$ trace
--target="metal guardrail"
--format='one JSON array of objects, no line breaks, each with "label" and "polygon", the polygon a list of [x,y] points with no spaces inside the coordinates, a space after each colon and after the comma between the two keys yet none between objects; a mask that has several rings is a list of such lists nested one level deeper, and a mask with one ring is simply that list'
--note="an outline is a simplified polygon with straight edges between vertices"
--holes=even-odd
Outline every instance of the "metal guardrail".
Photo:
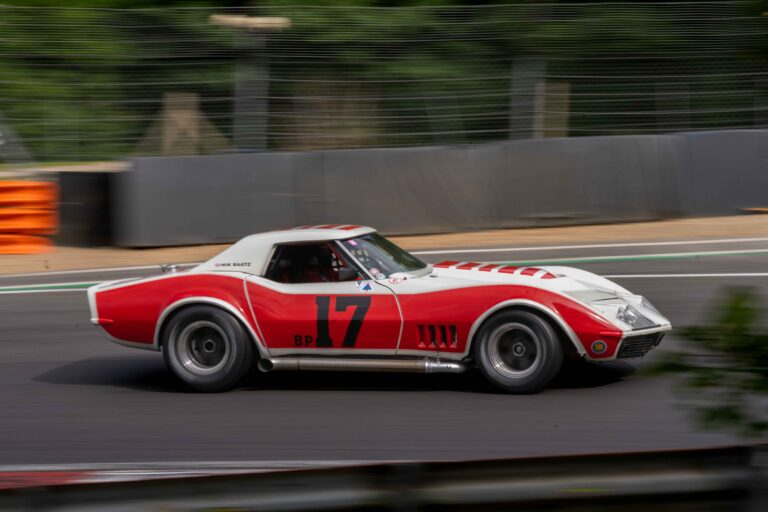
[{"label": "metal guardrail", "polygon": [[641,510],[651,506],[658,512],[667,510],[748,511],[768,510],[768,459],[765,445],[700,450],[464,462],[396,463],[325,469],[205,476],[201,477],[52,486],[0,491],[0,509],[45,511],[228,510],[427,510],[448,508],[464,510],[477,510],[513,506],[517,509],[600,510]]}]

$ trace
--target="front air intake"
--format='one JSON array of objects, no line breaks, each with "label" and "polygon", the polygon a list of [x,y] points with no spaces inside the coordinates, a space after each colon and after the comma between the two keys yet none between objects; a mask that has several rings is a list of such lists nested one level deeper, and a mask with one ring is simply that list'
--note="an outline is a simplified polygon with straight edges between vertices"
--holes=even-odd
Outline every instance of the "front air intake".
[{"label": "front air intake", "polygon": [[617,357],[620,358],[633,358],[642,357],[655,347],[660,343],[665,334],[664,332],[641,335],[627,336],[622,340]]}]

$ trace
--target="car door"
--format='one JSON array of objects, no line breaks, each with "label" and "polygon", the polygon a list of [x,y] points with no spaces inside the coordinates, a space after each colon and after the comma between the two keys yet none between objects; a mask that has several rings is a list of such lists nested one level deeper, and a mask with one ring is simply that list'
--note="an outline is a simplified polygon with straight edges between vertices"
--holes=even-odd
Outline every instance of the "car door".
[{"label": "car door", "polygon": [[418,277],[394,277],[381,282],[397,295],[403,321],[403,326],[397,353],[401,355],[452,356],[465,354],[470,329],[479,316],[488,307],[482,302],[483,290],[475,286],[468,285],[468,281],[431,274]]},{"label": "car door", "polygon": [[394,354],[398,343],[402,321],[397,301],[392,290],[372,280],[354,266],[332,241],[323,243],[283,244],[275,247],[264,277],[250,276],[246,281],[248,298],[261,335],[271,354],[278,355],[292,353],[321,354]]}]

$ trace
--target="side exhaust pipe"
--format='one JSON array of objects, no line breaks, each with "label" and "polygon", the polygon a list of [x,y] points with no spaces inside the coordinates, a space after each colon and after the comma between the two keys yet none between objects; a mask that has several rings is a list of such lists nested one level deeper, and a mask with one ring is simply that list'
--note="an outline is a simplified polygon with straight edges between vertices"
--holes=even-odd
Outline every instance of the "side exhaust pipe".
[{"label": "side exhaust pipe", "polygon": [[281,371],[343,371],[376,372],[434,373],[460,373],[466,370],[466,366],[459,362],[445,362],[429,359],[405,359],[401,360],[336,358],[328,357],[277,357],[275,358],[264,358],[259,361],[258,367],[262,372]]}]

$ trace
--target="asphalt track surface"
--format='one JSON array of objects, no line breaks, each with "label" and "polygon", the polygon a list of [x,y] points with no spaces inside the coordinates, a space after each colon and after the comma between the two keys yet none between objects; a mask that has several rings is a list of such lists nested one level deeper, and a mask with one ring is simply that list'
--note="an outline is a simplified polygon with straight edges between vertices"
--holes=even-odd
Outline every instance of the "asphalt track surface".
[{"label": "asphalt track surface", "polygon": [[[200,461],[269,461],[450,460],[701,447],[733,443],[735,439],[725,434],[696,431],[670,380],[645,374],[657,355],[638,361],[580,366],[559,377],[552,387],[537,395],[513,396],[496,393],[474,372],[461,375],[425,375],[294,373],[251,374],[237,391],[221,394],[188,393],[165,368],[160,355],[113,345],[90,323],[84,290],[21,293],[5,290],[0,296],[0,465]],[[768,288],[768,239],[753,241],[638,246],[542,249],[421,254],[426,261],[530,261],[555,260],[613,277],[619,283],[647,297],[678,326],[707,320],[721,288],[731,285],[757,286],[764,295]],[[0,277],[0,290],[25,285],[96,281],[154,273],[154,269]],[[659,352],[673,348],[679,343],[674,334],[666,338]]]}]

